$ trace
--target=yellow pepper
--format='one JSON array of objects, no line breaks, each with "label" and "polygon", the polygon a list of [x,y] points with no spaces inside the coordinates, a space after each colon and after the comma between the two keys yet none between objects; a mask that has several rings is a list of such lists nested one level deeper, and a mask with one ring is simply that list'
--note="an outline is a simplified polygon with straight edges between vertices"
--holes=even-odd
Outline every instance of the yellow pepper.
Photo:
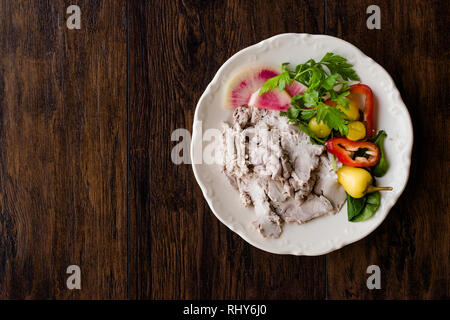
[{"label": "yellow pepper", "polygon": [[348,124],[348,133],[346,137],[350,140],[355,141],[363,139],[366,135],[366,129],[364,123],[363,123],[359,121],[354,121]]},{"label": "yellow pepper", "polygon": [[343,186],[345,190],[351,197],[356,198],[361,198],[367,194],[373,192],[383,190],[392,190],[392,187],[376,187],[372,186],[373,179],[370,173],[366,170],[361,168],[346,166],[342,166],[337,172],[338,178],[338,182]]},{"label": "yellow pepper", "polygon": [[337,105],[336,108],[343,112],[346,116],[345,120],[358,120],[359,118],[359,110],[358,103],[355,101],[351,99],[349,100],[348,109],[340,105]]},{"label": "yellow pepper", "polygon": [[323,122],[318,122],[316,117],[313,117],[309,122],[309,127],[318,138],[324,138],[330,135],[331,131],[331,129]]}]

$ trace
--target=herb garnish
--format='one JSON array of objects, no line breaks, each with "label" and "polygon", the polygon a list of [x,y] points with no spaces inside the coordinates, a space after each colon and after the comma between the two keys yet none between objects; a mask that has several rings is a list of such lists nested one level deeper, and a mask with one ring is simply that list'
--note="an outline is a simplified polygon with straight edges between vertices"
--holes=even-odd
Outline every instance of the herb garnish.
[{"label": "herb garnish", "polygon": [[323,102],[329,99],[347,110],[349,101],[347,97],[349,93],[349,83],[352,81],[358,81],[359,77],[352,68],[353,67],[345,58],[333,53],[329,52],[318,62],[312,59],[308,60],[306,63],[297,65],[293,71],[288,68],[289,63],[282,63],[282,73],[266,81],[260,90],[260,94],[276,89],[281,91],[295,80],[308,87],[304,93],[295,95],[290,102],[293,107],[289,108],[287,112],[281,112],[281,115],[288,117],[291,122],[295,122],[299,124],[300,129],[310,136],[312,141],[319,144],[324,144],[324,140],[318,138],[308,127],[308,121],[314,117],[317,117],[317,121],[325,123],[332,129],[337,131],[343,135],[348,134],[348,122],[345,118],[345,114],[340,110]]}]

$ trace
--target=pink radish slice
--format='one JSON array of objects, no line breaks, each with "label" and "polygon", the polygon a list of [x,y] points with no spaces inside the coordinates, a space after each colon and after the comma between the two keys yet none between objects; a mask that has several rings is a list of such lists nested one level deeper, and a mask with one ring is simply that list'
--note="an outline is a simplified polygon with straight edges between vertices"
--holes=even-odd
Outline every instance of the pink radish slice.
[{"label": "pink radish slice", "polygon": [[279,71],[277,67],[265,66],[260,66],[256,67],[252,67],[242,71],[228,83],[226,95],[225,107],[230,108],[235,108],[249,103],[251,95],[257,90],[269,79],[277,75]]},{"label": "pink radish slice", "polygon": [[263,94],[259,96],[259,89],[253,93],[249,99],[248,106],[267,109],[277,110],[282,111],[286,111],[290,106],[291,96],[285,91],[273,90]]},{"label": "pink radish slice", "polygon": [[[267,80],[277,75],[281,72],[281,68],[276,66],[256,66],[244,70],[238,74],[229,82],[227,86],[225,106],[227,108],[234,108],[242,105],[249,104],[250,98],[255,91],[259,89]],[[286,87],[286,90],[289,95],[294,96],[295,94],[304,92],[307,89],[303,85],[297,82],[295,82]],[[273,109],[278,108],[281,106],[277,104]]]},{"label": "pink radish slice", "polygon": [[292,97],[296,95],[296,94],[300,94],[306,91],[307,87],[304,86],[304,85],[297,81],[293,81],[292,83],[285,87],[285,89],[290,96]]}]

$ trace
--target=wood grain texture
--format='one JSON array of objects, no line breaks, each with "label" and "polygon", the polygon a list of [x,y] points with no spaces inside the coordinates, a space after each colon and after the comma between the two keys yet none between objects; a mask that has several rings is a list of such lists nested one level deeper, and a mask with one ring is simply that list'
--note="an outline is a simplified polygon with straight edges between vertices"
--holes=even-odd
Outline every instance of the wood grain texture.
[{"label": "wood grain texture", "polygon": [[[377,299],[450,298],[450,230],[448,186],[449,168],[449,112],[448,75],[449,41],[446,35],[448,6],[446,1],[376,1],[382,11],[382,30],[368,30],[366,8],[372,2],[343,0],[215,1],[174,0],[168,1],[77,0],[82,12],[82,30],[70,31],[65,27],[67,0],[17,1],[0,0],[0,299],[122,299]],[[195,107],[200,96],[221,65],[238,50],[274,35],[285,32],[327,33],[350,41],[382,65],[393,77],[412,116],[415,136],[411,176],[406,190],[383,224],[365,239],[323,257],[297,257],[272,255],[252,247],[217,220],[210,210],[196,182],[190,165],[173,165],[170,152],[177,142],[171,141],[171,132],[180,127],[191,131]],[[71,264],[81,265],[83,290],[66,290],[66,267]],[[382,273],[382,290],[369,291],[366,287],[366,267],[372,264],[380,265]]]},{"label": "wood grain texture", "polygon": [[[380,64],[392,75],[412,118],[414,129],[414,142],[412,167],[407,188],[382,225],[367,238],[334,253],[328,255],[328,297],[334,299],[437,299],[450,297],[450,229],[448,188],[449,184],[449,99],[448,86],[449,62],[448,17],[448,1],[375,1],[381,7],[382,23],[381,30],[367,30],[366,25],[366,8],[374,1],[327,1],[327,29],[329,34],[340,37],[354,44]],[[380,265],[382,277],[382,290],[368,290],[366,286],[366,267],[372,264]]]},{"label": "wood grain texture", "polygon": [[174,165],[171,161],[171,150],[177,142],[171,142],[171,132],[178,128],[186,128],[191,131],[195,107],[200,96],[220,66],[235,52],[268,37],[285,32],[323,33],[323,1],[169,1],[145,2],[131,1],[130,6],[130,221],[131,230],[130,255],[130,297],[135,298],[174,299],[249,299],[253,298],[288,299],[300,298],[325,299],[325,257],[310,258],[272,255],[252,247],[218,221],[209,209],[196,182],[190,165]]},{"label": "wood grain texture", "polygon": [[[0,299],[127,298],[127,246],[126,177],[126,35],[125,4],[114,0],[102,1],[76,1],[82,12],[82,30],[68,30],[66,26],[66,8],[72,3],[68,1],[11,1],[1,0],[0,5],[0,269]],[[81,290],[71,291],[66,288],[66,268],[72,264],[80,265],[82,274]]]}]

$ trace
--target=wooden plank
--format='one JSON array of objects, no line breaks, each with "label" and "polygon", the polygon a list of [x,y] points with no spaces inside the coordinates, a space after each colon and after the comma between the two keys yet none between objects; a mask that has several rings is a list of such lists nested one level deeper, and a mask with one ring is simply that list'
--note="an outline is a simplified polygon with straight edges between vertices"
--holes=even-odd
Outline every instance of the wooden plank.
[{"label": "wooden plank", "polygon": [[[127,298],[126,141],[126,14],[124,1],[77,1],[82,13],[81,30],[67,30],[66,23],[68,1],[11,1],[1,0],[0,5],[0,273],[0,298],[26,299],[103,298]],[[72,264],[81,266],[81,290],[67,290],[66,285],[66,268]]]},{"label": "wooden plank", "polygon": [[190,165],[174,165],[171,161],[171,150],[176,143],[171,142],[171,132],[178,128],[186,128],[191,131],[195,106],[201,94],[218,69],[232,54],[245,47],[279,33],[290,32],[323,33],[323,2],[285,0],[281,1],[184,1],[130,2],[130,237],[130,271],[131,275],[130,294],[133,298],[174,299],[221,298],[236,299],[267,298],[280,299],[309,298],[325,298],[325,257],[312,258],[272,255],[253,248],[219,222],[210,211],[194,178]]},{"label": "wooden plank", "polygon": [[[367,30],[366,25],[366,9],[374,1],[327,1],[327,31],[354,44],[380,64],[393,76],[412,117],[414,129],[414,141],[413,159],[409,182],[404,193],[381,226],[364,240],[328,255],[328,297],[334,299],[371,299],[375,298],[394,299],[431,299],[448,298],[450,294],[449,282],[450,274],[450,231],[448,186],[449,168],[448,150],[449,146],[448,134],[449,130],[448,55],[448,37],[444,31],[447,27],[448,1],[380,1],[374,2],[381,7],[381,30]],[[373,264],[381,267],[382,290],[368,290],[366,286],[366,267]]]}]

